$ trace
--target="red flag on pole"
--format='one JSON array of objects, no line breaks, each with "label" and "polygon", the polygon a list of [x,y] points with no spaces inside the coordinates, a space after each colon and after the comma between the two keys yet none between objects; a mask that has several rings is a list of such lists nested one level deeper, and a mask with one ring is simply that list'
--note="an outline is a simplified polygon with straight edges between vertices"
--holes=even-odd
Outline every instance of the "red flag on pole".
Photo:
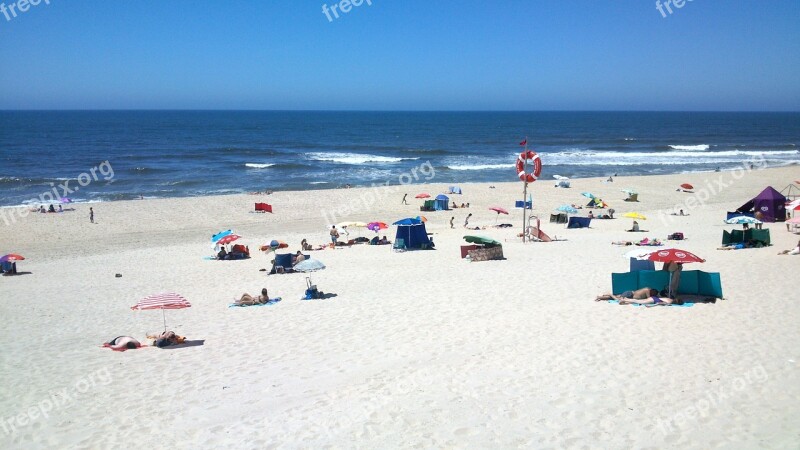
[{"label": "red flag on pole", "polygon": [[524,140],[518,144],[521,146],[523,146],[527,145],[527,139]]}]

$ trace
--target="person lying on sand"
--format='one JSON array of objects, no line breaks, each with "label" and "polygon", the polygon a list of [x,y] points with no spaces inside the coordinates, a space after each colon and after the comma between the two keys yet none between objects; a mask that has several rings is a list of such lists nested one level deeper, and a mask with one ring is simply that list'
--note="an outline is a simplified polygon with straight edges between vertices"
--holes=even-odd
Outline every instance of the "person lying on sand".
[{"label": "person lying on sand", "polygon": [[180,344],[185,342],[185,337],[178,336],[174,332],[170,331],[165,332],[157,335],[148,334],[148,338],[149,338],[154,340],[153,345],[157,347],[162,348],[168,346]]},{"label": "person lying on sand", "polygon": [[667,306],[671,304],[675,304],[679,305],[684,303],[682,301],[675,299],[671,299],[667,297],[661,297],[654,295],[642,300],[626,299],[620,300],[619,303],[621,305],[634,304],[645,305],[646,307],[663,306]]},{"label": "person lying on sand", "polygon": [[104,347],[110,348],[116,351],[124,351],[128,349],[135,349],[141,347],[141,343],[134,338],[129,336],[119,336],[115,338],[105,343],[104,342]]},{"label": "person lying on sand", "polygon": [[800,254],[800,242],[799,240],[797,247],[791,250],[785,250],[777,254],[780,255],[795,255]]},{"label": "person lying on sand", "polygon": [[616,300],[620,301],[628,299],[634,299],[641,300],[646,299],[651,296],[655,296],[658,295],[658,291],[654,289],[648,287],[644,287],[635,291],[625,291],[619,295],[615,295],[612,293],[600,295],[596,297],[595,301],[599,301]]},{"label": "person lying on sand", "polygon": [[243,294],[239,299],[235,300],[234,304],[238,306],[249,306],[257,304],[264,304],[269,300],[267,288],[263,288],[261,291],[261,295],[254,297],[247,293]]},{"label": "person lying on sand", "polygon": [[629,246],[634,244],[630,241],[612,241],[612,245],[625,246]]}]

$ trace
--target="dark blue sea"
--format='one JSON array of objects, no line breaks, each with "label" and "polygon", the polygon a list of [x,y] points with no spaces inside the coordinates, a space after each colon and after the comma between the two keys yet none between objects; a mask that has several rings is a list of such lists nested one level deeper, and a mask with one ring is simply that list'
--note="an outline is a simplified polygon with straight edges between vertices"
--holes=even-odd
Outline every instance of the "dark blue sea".
[{"label": "dark blue sea", "polygon": [[660,174],[732,169],[755,157],[764,158],[769,166],[800,164],[800,113],[564,112],[353,112],[103,111],[80,112],[0,111],[0,206],[25,204],[51,190],[80,189],[66,194],[76,202],[236,193],[254,191],[319,189],[401,182],[400,175],[429,162],[435,169],[435,183],[517,181],[513,165],[520,148],[518,144],[527,136],[530,147],[543,157],[543,178],[551,181],[554,175],[569,177]]}]

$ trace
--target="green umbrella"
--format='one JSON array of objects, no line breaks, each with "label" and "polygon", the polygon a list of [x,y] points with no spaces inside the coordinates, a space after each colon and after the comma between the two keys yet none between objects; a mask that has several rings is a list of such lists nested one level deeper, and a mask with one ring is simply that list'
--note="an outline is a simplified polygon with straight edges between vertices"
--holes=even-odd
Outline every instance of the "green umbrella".
[{"label": "green umbrella", "polygon": [[480,236],[464,236],[465,241],[469,243],[480,244],[484,245],[497,246],[502,246],[502,243],[492,239],[486,237]]}]

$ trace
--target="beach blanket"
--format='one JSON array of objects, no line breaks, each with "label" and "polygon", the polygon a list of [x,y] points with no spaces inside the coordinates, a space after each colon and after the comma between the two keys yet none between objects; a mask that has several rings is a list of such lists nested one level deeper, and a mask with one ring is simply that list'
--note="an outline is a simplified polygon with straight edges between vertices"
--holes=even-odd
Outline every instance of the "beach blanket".
[{"label": "beach blanket", "polygon": [[267,301],[268,302],[262,304],[262,303],[250,305],[239,305],[234,303],[229,305],[229,308],[240,307],[249,307],[264,306],[268,306],[276,304],[281,301],[281,297],[271,299]]},{"label": "beach blanket", "polygon": [[[682,304],[672,304],[666,305],[664,306],[673,307],[690,307],[694,306],[694,303],[690,302],[685,302]],[[619,304],[619,301],[615,300],[609,300],[608,303]],[[629,305],[633,306],[648,306],[634,303]]]}]

